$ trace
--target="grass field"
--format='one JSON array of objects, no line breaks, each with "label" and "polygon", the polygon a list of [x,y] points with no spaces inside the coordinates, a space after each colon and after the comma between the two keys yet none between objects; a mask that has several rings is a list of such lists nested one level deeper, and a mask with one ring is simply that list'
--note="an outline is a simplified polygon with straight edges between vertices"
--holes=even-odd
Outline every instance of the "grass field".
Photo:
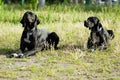
[{"label": "grass field", "polygon": [[[120,80],[120,12],[119,8],[120,6],[111,7],[89,6],[82,6],[76,5],[78,6],[68,5],[57,5],[45,6],[45,7],[38,10],[34,10],[34,11],[38,16],[41,21],[41,24],[37,26],[39,27],[37,28],[45,28],[51,31],[55,31],[59,35],[60,39],[59,47],[60,49],[56,51],[52,49],[47,51],[38,52],[35,56],[31,56],[26,58],[21,59],[11,58],[6,58],[6,54],[12,53],[18,49],[19,49],[20,42],[20,38],[23,30],[21,23],[20,25],[20,20],[25,12],[29,10],[29,7],[21,8],[19,4],[18,6],[17,4],[15,5],[4,5],[4,6],[0,8],[0,80]],[[92,53],[91,53],[87,50],[82,50],[87,47],[86,46],[87,41],[90,31],[84,27],[84,20],[88,18],[90,16],[96,16],[100,19],[102,24],[105,29],[112,29],[115,33],[115,37],[110,43],[109,47],[107,51],[96,51]]]}]

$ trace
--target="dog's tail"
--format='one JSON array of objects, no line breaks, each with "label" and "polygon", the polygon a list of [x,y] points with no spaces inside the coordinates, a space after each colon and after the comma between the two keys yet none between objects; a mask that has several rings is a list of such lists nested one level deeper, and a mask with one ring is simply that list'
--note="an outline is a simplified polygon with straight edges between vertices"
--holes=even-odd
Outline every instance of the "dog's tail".
[{"label": "dog's tail", "polygon": [[54,46],[54,49],[58,49],[57,46],[57,45],[59,42],[59,37],[55,32],[51,32],[48,36],[47,40],[49,44],[50,44]]},{"label": "dog's tail", "polygon": [[53,40],[59,40],[59,39],[58,35],[54,32],[52,32],[47,36],[49,37]]},{"label": "dog's tail", "polygon": [[107,30],[107,31],[111,40],[112,39],[115,37],[113,30]]}]

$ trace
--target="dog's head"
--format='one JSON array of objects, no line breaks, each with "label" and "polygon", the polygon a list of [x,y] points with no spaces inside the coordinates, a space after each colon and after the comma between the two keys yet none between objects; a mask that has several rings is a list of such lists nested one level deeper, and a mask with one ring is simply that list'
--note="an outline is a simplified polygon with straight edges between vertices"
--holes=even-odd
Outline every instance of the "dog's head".
[{"label": "dog's head", "polygon": [[28,30],[29,31],[33,29],[34,27],[38,27],[37,26],[40,22],[36,14],[32,12],[28,11],[24,13],[23,17],[20,22],[24,28]]},{"label": "dog's head", "polygon": [[88,19],[84,21],[84,25],[87,29],[88,28],[93,31],[99,31],[102,27],[102,26],[99,19],[96,17],[89,17]]}]

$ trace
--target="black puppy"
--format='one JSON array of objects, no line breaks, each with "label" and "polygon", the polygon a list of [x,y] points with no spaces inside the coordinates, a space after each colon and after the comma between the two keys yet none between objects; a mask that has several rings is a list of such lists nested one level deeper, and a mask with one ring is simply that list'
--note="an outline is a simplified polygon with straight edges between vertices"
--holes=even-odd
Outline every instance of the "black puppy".
[{"label": "black puppy", "polygon": [[[20,53],[16,56],[15,57],[20,57],[32,55],[39,51],[50,48],[50,46],[54,46],[54,49],[58,49],[57,44],[58,46],[59,41],[59,37],[58,36],[55,32],[51,32],[45,29],[39,29],[38,30],[37,25],[41,23],[40,22],[36,14],[32,12],[28,11],[23,15],[23,17],[20,22],[24,28],[21,38],[20,48],[21,52],[22,53]],[[12,54],[13,58],[14,56],[14,54]],[[27,52],[26,50],[27,48]]]},{"label": "black puppy", "polygon": [[103,49],[107,49],[108,45],[109,39],[113,39],[114,38],[114,34],[112,30],[104,30],[101,23],[100,24],[100,20],[96,17],[89,17],[85,22],[84,20],[84,25],[85,27],[90,29],[91,31],[89,39],[88,37],[87,47],[89,50],[90,48],[92,52],[93,51],[97,49],[98,47],[99,50]]}]

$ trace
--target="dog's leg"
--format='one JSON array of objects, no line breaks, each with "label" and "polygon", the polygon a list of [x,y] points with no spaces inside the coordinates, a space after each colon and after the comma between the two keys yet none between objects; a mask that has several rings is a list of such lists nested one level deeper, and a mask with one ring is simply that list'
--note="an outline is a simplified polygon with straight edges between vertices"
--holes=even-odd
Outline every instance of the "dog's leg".
[{"label": "dog's leg", "polygon": [[27,57],[33,55],[35,55],[36,51],[37,52],[39,51],[37,49],[33,49],[33,50],[28,51],[24,53],[24,56]]},{"label": "dog's leg", "polygon": [[21,41],[20,45],[20,49],[23,53],[25,50],[26,46],[24,42],[25,41]]},{"label": "dog's leg", "polygon": [[39,51],[37,49],[33,49],[29,51],[23,53],[20,51],[16,53],[12,53],[9,57],[10,58],[15,57],[16,58],[20,58],[27,57],[33,55],[35,55],[36,51],[37,52]]},{"label": "dog's leg", "polygon": [[54,48],[56,51],[58,49],[57,44],[58,43],[55,43]]},{"label": "dog's leg", "polygon": [[87,44],[87,48],[90,49],[92,46],[93,45],[90,37],[89,36]]},{"label": "dog's leg", "polygon": [[108,47],[108,38],[104,35],[102,35],[103,43],[103,47],[104,45],[103,49],[107,49]]},{"label": "dog's leg", "polygon": [[89,36],[87,43],[87,48],[90,49],[90,52],[94,52],[95,49],[92,47],[94,47],[92,41],[90,37]]}]

